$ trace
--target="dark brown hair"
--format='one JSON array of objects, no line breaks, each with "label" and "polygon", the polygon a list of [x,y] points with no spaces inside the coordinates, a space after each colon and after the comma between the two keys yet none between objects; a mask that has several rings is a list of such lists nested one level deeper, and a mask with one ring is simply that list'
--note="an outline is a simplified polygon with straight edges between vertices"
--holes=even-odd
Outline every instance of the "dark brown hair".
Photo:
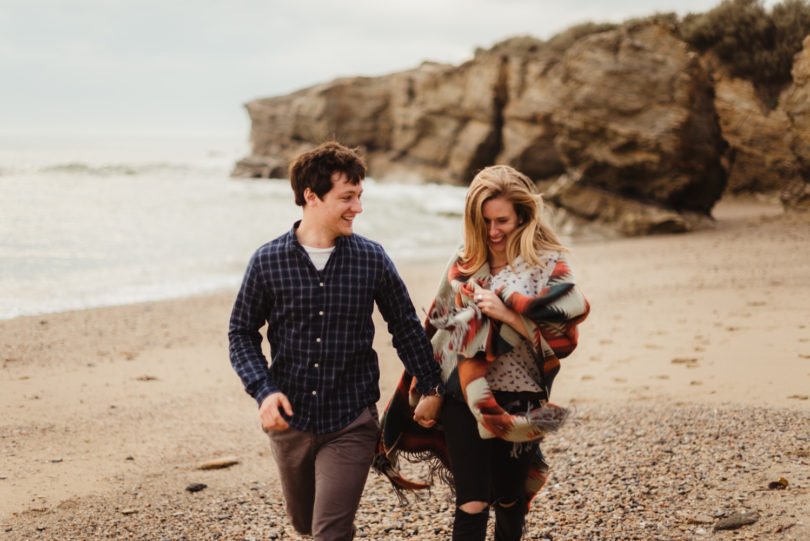
[{"label": "dark brown hair", "polygon": [[316,148],[300,155],[289,165],[289,175],[297,206],[305,206],[304,192],[307,187],[321,199],[333,188],[332,175],[336,172],[346,174],[349,182],[356,185],[365,178],[366,168],[364,160],[354,150],[333,141],[323,143]]}]

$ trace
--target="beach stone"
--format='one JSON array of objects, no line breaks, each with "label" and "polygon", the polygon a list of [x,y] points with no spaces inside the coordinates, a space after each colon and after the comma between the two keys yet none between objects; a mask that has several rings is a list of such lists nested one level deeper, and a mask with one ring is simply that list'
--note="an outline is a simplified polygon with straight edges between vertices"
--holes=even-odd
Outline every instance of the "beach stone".
[{"label": "beach stone", "polygon": [[752,524],[759,520],[759,514],[755,511],[751,511],[749,512],[736,513],[726,518],[722,519],[715,524],[714,531],[725,530],[734,530],[746,525]]},{"label": "beach stone", "polygon": [[235,457],[223,457],[204,462],[198,465],[196,469],[202,470],[219,469],[226,468],[239,463],[239,459]]},{"label": "beach stone", "polygon": [[192,483],[186,487],[186,490],[190,492],[198,492],[203,490],[203,489],[207,488],[207,485],[202,483]]}]

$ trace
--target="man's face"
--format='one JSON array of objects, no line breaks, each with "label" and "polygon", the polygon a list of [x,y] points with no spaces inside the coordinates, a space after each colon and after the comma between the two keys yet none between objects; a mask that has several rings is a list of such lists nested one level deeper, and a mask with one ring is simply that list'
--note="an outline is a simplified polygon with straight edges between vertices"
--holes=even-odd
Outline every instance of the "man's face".
[{"label": "man's face", "polygon": [[307,200],[307,206],[323,232],[335,238],[339,236],[347,236],[353,234],[353,219],[362,212],[361,196],[362,192],[362,183],[353,184],[349,182],[345,173],[336,172],[331,176],[332,188],[320,199],[312,192],[307,192],[305,196]]}]

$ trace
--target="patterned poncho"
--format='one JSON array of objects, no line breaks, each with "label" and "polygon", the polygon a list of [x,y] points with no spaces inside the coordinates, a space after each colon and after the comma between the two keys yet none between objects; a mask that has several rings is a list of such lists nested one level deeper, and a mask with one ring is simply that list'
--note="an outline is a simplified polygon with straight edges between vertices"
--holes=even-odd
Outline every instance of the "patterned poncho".
[{"label": "patterned poncho", "polygon": [[[496,357],[508,352],[526,339],[511,327],[484,315],[474,302],[476,292],[490,283],[490,267],[486,264],[471,276],[461,273],[457,257],[449,265],[433,302],[426,325],[433,347],[435,359],[442,365],[442,377],[448,390],[464,397],[478,423],[481,438],[499,437],[512,442],[535,441],[561,426],[567,411],[549,403],[523,415],[510,415],[495,401],[486,379],[487,368]],[[502,287],[495,291],[504,303],[521,316],[535,353],[546,399],[560,366],[560,359],[569,355],[577,345],[577,326],[589,313],[589,304],[576,286],[565,252],[559,252],[550,259],[553,267],[545,284],[540,284],[538,295],[527,296],[510,287]],[[410,374],[404,373],[385,411],[376,468],[387,475],[397,489],[424,488],[428,486],[404,480],[396,470],[397,454],[402,453],[417,459],[429,459],[438,471],[445,472],[449,464],[442,432],[437,429],[425,429],[412,420],[412,409],[418,400]],[[545,481],[548,468],[539,455],[530,471],[526,486],[529,502]]]}]

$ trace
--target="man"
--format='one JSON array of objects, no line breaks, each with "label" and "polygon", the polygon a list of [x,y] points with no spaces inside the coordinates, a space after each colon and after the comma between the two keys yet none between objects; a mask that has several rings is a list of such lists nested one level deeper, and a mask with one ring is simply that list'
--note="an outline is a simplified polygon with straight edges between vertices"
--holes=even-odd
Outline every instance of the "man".
[{"label": "man", "polygon": [[[250,260],[232,312],[229,333],[231,362],[247,392],[257,400],[262,428],[268,433],[279,473],[288,513],[294,529],[319,541],[353,539],[354,518],[375,451],[379,426],[376,407],[379,396],[379,364],[372,346],[374,331],[372,314],[375,301],[387,324],[395,347],[406,369],[418,379],[417,389],[424,394],[415,411],[415,419],[426,427],[435,423],[443,393],[438,364],[403,283],[390,259],[379,244],[353,233],[353,219],[362,212],[361,197],[366,164],[354,151],[331,141],[299,156],[290,166],[289,172],[296,203],[303,208],[303,217],[287,233],[260,247]],[[270,365],[262,353],[260,329],[266,321],[271,354]]]}]

